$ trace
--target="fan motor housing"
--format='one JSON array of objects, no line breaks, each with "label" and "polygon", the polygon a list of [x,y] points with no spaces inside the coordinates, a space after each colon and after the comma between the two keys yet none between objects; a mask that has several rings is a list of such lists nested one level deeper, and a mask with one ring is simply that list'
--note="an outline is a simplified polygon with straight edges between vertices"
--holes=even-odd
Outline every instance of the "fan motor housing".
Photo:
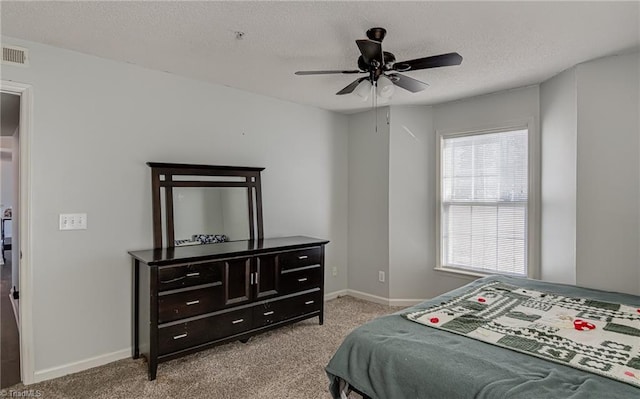
[{"label": "fan motor housing", "polygon": [[[390,70],[395,62],[396,58],[394,54],[384,51],[383,54],[384,63],[383,68],[385,70]],[[377,69],[377,68],[370,64],[366,63],[362,55],[357,59],[358,68],[363,71],[369,71]]]}]

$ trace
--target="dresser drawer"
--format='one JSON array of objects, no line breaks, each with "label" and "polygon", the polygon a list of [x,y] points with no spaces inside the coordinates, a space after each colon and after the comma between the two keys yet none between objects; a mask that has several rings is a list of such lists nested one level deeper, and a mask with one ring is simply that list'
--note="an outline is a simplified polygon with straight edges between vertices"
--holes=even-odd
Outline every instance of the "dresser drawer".
[{"label": "dresser drawer", "polygon": [[323,294],[321,290],[297,296],[292,298],[288,298],[280,301],[279,307],[286,318],[291,318],[312,312],[321,310],[323,305]]},{"label": "dresser drawer", "polygon": [[253,309],[253,317],[254,327],[256,328],[275,323],[284,320],[284,315],[277,305],[279,301],[269,302],[259,305],[255,306]]},{"label": "dresser drawer", "polygon": [[279,322],[294,317],[321,310],[322,306],[322,292],[320,290],[309,293],[290,298],[268,302],[262,305],[257,306],[253,308],[254,326],[259,327]]},{"label": "dresser drawer", "polygon": [[252,326],[252,308],[246,308],[240,310],[228,312],[214,316],[166,327],[159,328],[158,345],[160,355],[171,353],[194,346],[213,341],[249,330]]},{"label": "dresser drawer", "polygon": [[158,270],[158,290],[163,291],[216,282],[222,282],[222,265],[217,262],[211,262],[209,263],[204,263],[171,267],[163,267]]},{"label": "dresser drawer", "polygon": [[279,262],[282,270],[297,268],[311,265],[320,264],[322,255],[322,249],[319,247],[315,248],[307,249],[296,251],[286,252],[279,255]]},{"label": "dresser drawer", "polygon": [[281,292],[285,294],[303,291],[314,288],[319,287],[322,281],[322,269],[319,264],[318,265],[310,266],[296,269],[282,270],[280,278],[281,286]]},{"label": "dresser drawer", "polygon": [[158,322],[159,324],[215,311],[224,308],[224,291],[221,283],[216,283],[217,285],[210,287],[185,291],[166,295],[160,295],[158,299]]}]

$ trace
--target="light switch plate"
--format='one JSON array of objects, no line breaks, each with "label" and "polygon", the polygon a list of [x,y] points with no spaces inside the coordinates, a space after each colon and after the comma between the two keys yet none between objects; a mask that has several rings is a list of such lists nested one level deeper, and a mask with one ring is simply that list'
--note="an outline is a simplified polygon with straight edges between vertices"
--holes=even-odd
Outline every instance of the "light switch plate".
[{"label": "light switch plate", "polygon": [[60,214],[59,225],[59,230],[82,230],[87,229],[87,213],[77,213],[75,214]]}]

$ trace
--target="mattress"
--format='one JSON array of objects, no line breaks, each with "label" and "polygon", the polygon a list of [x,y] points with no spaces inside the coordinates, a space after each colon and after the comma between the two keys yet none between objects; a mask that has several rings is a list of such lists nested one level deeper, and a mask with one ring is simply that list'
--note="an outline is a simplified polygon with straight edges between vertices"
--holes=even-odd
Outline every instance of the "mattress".
[{"label": "mattress", "polygon": [[475,398],[640,398],[640,389],[628,384],[567,366],[472,339],[468,337],[429,327],[407,320],[402,314],[432,307],[485,283],[496,281],[566,296],[581,297],[610,302],[622,303],[640,308],[640,297],[626,294],[594,290],[572,286],[503,276],[490,276],[475,281],[465,286],[391,315],[381,317],[358,328],[348,335],[326,367],[333,398],[340,398],[340,380],[344,381],[366,395],[374,399],[430,398],[439,399]]}]

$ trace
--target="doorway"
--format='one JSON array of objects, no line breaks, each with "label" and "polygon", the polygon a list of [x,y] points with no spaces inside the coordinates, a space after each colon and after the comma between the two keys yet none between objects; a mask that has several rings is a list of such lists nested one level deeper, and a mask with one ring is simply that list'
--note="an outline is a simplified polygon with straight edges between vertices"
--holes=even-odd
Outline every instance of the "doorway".
[{"label": "doorway", "polygon": [[0,264],[0,388],[7,388],[21,382],[20,363],[19,309],[19,268],[20,262],[18,253],[15,249],[19,247],[16,232],[19,231],[18,218],[13,216],[19,205],[19,170],[20,96],[15,94],[2,92],[0,96],[0,112],[2,116],[0,126],[0,247],[1,251]]},{"label": "doorway", "polygon": [[[18,111],[19,117],[11,148],[12,182],[12,193],[11,216],[10,227],[11,249],[5,252],[5,264],[1,268],[7,267],[2,277],[11,270],[11,278],[6,278],[11,297],[3,290],[0,300],[10,299],[11,310],[0,309],[0,317],[14,316],[6,321],[7,326],[16,325],[19,344],[12,340],[8,350],[9,354],[18,352],[18,380],[27,385],[35,382],[32,319],[32,276],[30,264],[31,254],[31,172],[30,168],[31,128],[33,124],[33,89],[31,85],[10,81],[0,80],[0,95],[9,94],[19,98]],[[0,348],[0,358],[5,354],[4,348]],[[0,341],[4,336],[4,331],[0,331]],[[3,387],[10,382],[0,381]],[[0,378],[6,370],[0,369]],[[1,329],[6,325],[3,317]],[[2,121],[6,122],[3,109]],[[5,97],[15,102],[15,98]],[[4,209],[0,214],[4,216]],[[13,377],[15,381],[15,367]],[[4,368],[4,364],[0,364]]]}]

